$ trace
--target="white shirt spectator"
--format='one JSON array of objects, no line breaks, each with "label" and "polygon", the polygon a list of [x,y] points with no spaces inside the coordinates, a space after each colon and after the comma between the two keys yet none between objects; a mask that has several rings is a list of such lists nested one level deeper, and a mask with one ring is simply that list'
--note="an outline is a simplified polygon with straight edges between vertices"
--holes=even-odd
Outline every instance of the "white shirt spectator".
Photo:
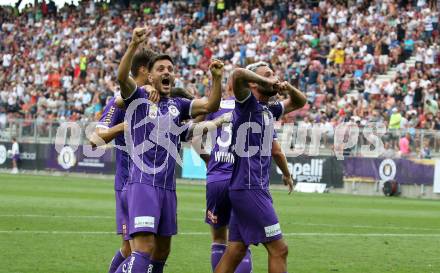
[{"label": "white shirt spectator", "polygon": [[11,148],[12,155],[19,155],[19,146],[17,142],[14,142],[12,145],[12,150]]},{"label": "white shirt spectator", "polygon": [[430,48],[428,48],[425,53],[424,58],[424,63],[429,65],[433,65],[435,62],[434,57],[434,53],[432,49]]},{"label": "white shirt spectator", "polygon": [[11,64],[12,58],[12,54],[7,53],[3,55],[3,67],[9,67]]}]

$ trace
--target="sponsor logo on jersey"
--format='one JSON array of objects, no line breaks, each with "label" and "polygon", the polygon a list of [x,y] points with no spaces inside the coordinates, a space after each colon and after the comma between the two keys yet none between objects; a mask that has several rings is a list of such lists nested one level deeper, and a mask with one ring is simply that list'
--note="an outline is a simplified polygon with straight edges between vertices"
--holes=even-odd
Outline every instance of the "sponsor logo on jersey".
[{"label": "sponsor logo on jersey", "polygon": [[151,104],[149,108],[149,111],[148,116],[153,119],[157,118],[157,114],[158,108],[156,104]]},{"label": "sponsor logo on jersey", "polygon": [[135,223],[135,228],[142,228],[146,227],[150,228],[154,228],[155,221],[155,217],[149,216],[138,216],[140,217],[135,217],[134,221]]},{"label": "sponsor logo on jersey", "polygon": [[265,231],[266,237],[272,237],[281,234],[281,231],[280,224],[278,223],[275,224],[270,226],[264,227]]}]

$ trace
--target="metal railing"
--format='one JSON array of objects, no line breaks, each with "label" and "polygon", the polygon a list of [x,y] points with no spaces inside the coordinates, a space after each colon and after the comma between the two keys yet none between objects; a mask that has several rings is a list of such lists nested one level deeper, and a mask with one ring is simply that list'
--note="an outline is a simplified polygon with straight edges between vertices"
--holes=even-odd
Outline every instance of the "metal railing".
[{"label": "metal railing", "polygon": [[[409,130],[387,130],[381,139],[385,149],[380,156],[392,157],[430,158],[440,158],[440,131],[415,129]],[[15,119],[13,120],[7,120],[6,123],[0,123],[0,141],[10,141],[14,136],[20,143],[55,143],[55,139],[58,131],[63,122],[56,121]],[[316,135],[316,131],[307,130],[307,135],[302,145],[299,141],[298,128],[293,126],[289,127],[285,125],[277,128],[279,141],[285,141],[282,144],[284,151],[289,155],[295,154],[298,148],[303,151],[303,154],[314,155],[318,151],[319,155],[335,155],[337,151],[337,147],[335,147],[335,132],[322,132],[320,140],[318,145],[311,145],[312,139],[311,135]],[[362,145],[369,145],[372,150],[376,147],[368,141],[363,132],[363,128],[360,128],[356,143],[356,145],[344,150],[344,156],[378,156],[373,152],[369,153],[362,149]],[[91,125],[91,122],[85,122],[77,121],[76,126],[80,131],[80,136],[79,145],[88,143],[85,133],[87,126]],[[400,145],[401,139],[408,134],[409,138],[409,146],[410,154],[405,154],[400,152]],[[67,134],[62,134],[65,141],[73,134],[67,130]],[[286,133],[291,136],[286,138]]]}]

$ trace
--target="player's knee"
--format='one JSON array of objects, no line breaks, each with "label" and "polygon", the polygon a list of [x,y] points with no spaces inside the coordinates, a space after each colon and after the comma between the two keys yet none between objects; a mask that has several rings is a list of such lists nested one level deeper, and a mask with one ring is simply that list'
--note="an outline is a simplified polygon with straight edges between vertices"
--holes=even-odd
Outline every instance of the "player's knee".
[{"label": "player's knee", "polygon": [[232,256],[240,260],[246,255],[247,251],[247,250],[246,246],[238,245],[234,245],[232,246],[228,246],[227,251]]},{"label": "player's knee", "polygon": [[271,251],[270,255],[276,257],[284,259],[286,259],[288,255],[288,245],[284,242],[278,246]]},{"label": "player's knee", "polygon": [[213,242],[215,243],[226,244],[227,242],[227,229],[226,227],[222,227],[217,229],[212,229],[212,234]]}]

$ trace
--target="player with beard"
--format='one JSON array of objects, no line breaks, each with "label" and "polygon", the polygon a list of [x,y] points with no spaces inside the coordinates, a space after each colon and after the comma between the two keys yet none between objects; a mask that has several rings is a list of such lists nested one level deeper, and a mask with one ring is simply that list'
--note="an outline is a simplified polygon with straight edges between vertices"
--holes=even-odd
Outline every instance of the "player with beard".
[{"label": "player with beard", "polygon": [[191,100],[176,98],[170,98],[170,92],[174,83],[174,65],[172,59],[167,55],[157,55],[150,61],[147,73],[152,87],[160,93],[160,101],[156,104],[148,102],[148,94],[142,87],[138,87],[135,82],[128,74],[134,53],[139,45],[147,39],[150,31],[146,28],[136,28],[133,33],[132,40],[119,66],[118,79],[121,89],[121,94],[128,108],[126,118],[129,128],[129,134],[126,138],[128,151],[133,162],[127,187],[127,195],[129,216],[128,229],[130,234],[133,238],[133,253],[119,267],[116,272],[163,272],[163,268],[170,251],[171,241],[171,236],[177,234],[177,210],[175,186],[175,166],[177,158],[177,147],[182,131],[180,126],[183,120],[217,111],[221,97],[221,82],[224,64],[219,61],[213,61],[210,66],[212,77],[212,91],[208,99],[197,99]]},{"label": "player with beard", "polygon": [[[249,245],[263,243],[268,253],[268,273],[282,273],[287,272],[287,261],[288,247],[283,239],[279,222],[272,203],[272,199],[269,190],[269,175],[271,160],[271,148],[273,140],[273,120],[279,118],[284,114],[303,107],[306,102],[306,97],[298,90],[286,82],[279,82],[274,73],[267,63],[261,62],[248,66],[248,69],[235,69],[231,75],[233,90],[236,99],[232,122],[232,142],[234,158],[234,164],[229,187],[229,196],[232,207],[232,213],[229,225],[229,240],[226,251],[215,269],[215,273],[233,273],[245,255]],[[275,95],[280,91],[286,91],[290,94],[288,99],[268,105],[269,98]]]},{"label": "player with beard", "polygon": [[[231,214],[231,205],[228,190],[233,169],[234,157],[231,150],[232,134],[232,123],[225,123],[222,127],[217,129],[216,139],[212,150],[207,162],[206,197],[206,215],[205,222],[210,225],[212,237],[211,256],[211,263],[213,272],[226,249],[228,226]],[[287,164],[287,160],[276,138],[275,134],[271,152],[274,159],[283,174],[282,178],[285,185],[289,186],[289,195],[293,189],[293,181]],[[221,102],[219,111],[209,114],[205,120],[214,120],[221,116],[232,112],[235,107],[235,100],[232,89],[232,78],[229,78],[226,88],[225,96]],[[252,272],[252,261],[250,249],[248,249],[246,255],[236,269],[235,273],[248,273]]]}]

